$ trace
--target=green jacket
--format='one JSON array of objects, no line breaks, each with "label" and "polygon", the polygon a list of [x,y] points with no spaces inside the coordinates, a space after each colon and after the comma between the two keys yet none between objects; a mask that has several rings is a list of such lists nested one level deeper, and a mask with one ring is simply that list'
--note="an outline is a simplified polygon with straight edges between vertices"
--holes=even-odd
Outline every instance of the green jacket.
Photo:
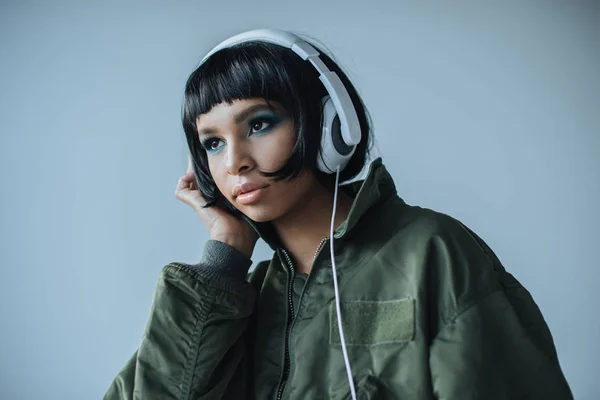
[{"label": "green jacket", "polygon": [[[347,350],[359,399],[573,399],[560,367],[550,331],[529,292],[505,269],[489,247],[474,233],[452,217],[405,203],[396,193],[394,182],[379,158],[371,164],[366,180],[341,187],[355,199],[348,218],[336,229],[334,245]],[[297,273],[267,224],[254,225],[264,239],[276,250],[272,260],[262,262],[247,276],[251,261],[236,250],[220,242],[208,241],[202,261],[196,265],[171,263],[162,270],[141,345],[109,387],[104,399],[349,399],[350,393],[338,332],[328,239],[323,243],[308,277]]]}]

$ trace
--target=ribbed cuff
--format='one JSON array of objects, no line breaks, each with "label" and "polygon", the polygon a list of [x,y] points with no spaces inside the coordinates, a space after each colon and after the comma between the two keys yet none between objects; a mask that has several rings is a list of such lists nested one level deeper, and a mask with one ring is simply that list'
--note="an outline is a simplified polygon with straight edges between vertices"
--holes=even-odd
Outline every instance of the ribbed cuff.
[{"label": "ribbed cuff", "polygon": [[244,281],[252,263],[251,259],[241,252],[228,244],[215,240],[208,240],[205,245],[203,256],[199,264],[199,266],[211,275],[213,274],[226,276],[239,281]]}]

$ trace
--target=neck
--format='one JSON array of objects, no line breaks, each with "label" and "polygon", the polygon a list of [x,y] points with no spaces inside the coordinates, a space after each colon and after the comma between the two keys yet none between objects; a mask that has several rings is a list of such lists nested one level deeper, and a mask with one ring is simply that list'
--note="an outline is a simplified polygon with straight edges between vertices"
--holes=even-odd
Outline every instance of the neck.
[{"label": "neck", "polygon": [[[294,263],[296,271],[300,273],[309,273],[317,250],[322,240],[330,235],[331,214],[333,210],[333,199],[334,195],[333,188],[328,189],[315,182],[315,187],[307,201],[300,202],[295,208],[279,219],[272,221],[275,230]],[[337,203],[334,229],[338,227],[348,216],[353,200],[342,191],[338,189]]]}]

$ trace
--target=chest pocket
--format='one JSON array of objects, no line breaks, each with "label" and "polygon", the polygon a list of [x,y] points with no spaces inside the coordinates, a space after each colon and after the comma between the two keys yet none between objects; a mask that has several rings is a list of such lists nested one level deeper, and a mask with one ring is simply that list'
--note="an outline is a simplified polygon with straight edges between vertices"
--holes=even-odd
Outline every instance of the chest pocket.
[{"label": "chest pocket", "polygon": [[[367,346],[380,344],[404,342],[413,340],[415,331],[415,300],[411,298],[402,298],[404,299],[381,301],[350,301],[341,303],[342,322],[346,345],[361,346]],[[341,344],[335,302],[331,302],[329,309],[329,344]]]}]

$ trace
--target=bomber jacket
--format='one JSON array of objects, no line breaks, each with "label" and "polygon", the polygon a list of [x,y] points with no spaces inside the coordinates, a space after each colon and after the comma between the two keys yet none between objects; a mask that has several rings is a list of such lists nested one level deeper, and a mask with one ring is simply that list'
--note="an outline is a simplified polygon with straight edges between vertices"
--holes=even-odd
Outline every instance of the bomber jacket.
[{"label": "bomber jacket", "polygon": [[[371,163],[366,179],[339,187],[354,198],[351,212],[333,235],[345,341],[358,399],[573,399],[560,367],[551,333],[540,311],[528,291],[506,269],[484,241],[459,221],[436,211],[406,204],[397,194],[393,180],[379,158]],[[350,391],[338,332],[328,237],[322,243],[309,274],[297,274],[286,250],[281,247],[268,223],[252,225],[275,251],[272,260],[260,262],[249,275],[250,259],[223,242],[207,241],[202,261],[194,265],[176,262],[163,267],[140,346],[111,384],[104,399],[349,399]]]}]

